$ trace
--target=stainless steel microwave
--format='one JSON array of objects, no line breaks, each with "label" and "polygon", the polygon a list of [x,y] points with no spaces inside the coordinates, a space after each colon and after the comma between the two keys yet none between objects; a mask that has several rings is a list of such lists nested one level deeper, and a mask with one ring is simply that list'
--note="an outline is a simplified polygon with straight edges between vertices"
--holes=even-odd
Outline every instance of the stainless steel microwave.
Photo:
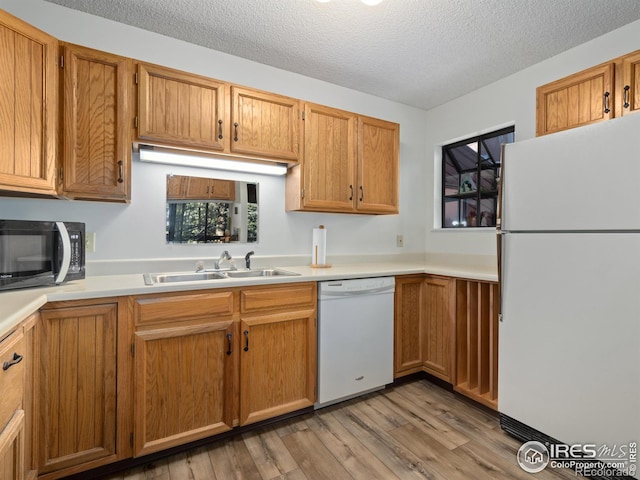
[{"label": "stainless steel microwave", "polygon": [[0,220],[0,290],[52,285],[85,278],[85,224],[76,222],[31,221],[15,220]]}]

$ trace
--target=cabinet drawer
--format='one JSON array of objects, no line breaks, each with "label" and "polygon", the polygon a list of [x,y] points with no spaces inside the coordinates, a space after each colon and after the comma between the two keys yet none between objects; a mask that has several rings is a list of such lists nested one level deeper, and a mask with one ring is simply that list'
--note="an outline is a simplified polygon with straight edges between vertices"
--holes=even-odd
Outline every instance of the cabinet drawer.
[{"label": "cabinet drawer", "polygon": [[244,289],[241,293],[241,313],[247,313],[280,308],[308,306],[315,306],[317,299],[315,283],[303,283],[299,284],[289,284],[281,286],[271,287],[260,287]]},{"label": "cabinet drawer", "polygon": [[6,424],[17,409],[21,409],[24,390],[24,362],[20,358],[25,354],[25,344],[22,329],[20,329],[10,335],[0,343],[0,392],[1,397],[0,406],[0,428]]},{"label": "cabinet drawer", "polygon": [[189,320],[196,318],[202,318],[233,315],[234,310],[236,291],[225,291],[183,295],[174,295],[151,297],[142,297],[136,298],[134,308],[137,325],[153,323],[171,322]]}]

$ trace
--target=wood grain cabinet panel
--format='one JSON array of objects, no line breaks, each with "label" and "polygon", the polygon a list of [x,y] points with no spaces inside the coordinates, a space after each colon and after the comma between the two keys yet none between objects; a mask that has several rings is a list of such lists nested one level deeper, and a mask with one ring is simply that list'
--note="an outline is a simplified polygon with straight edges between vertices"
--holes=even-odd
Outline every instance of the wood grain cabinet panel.
[{"label": "wood grain cabinet panel", "polygon": [[379,214],[383,213],[390,214],[398,213],[399,156],[399,124],[368,117],[358,116],[358,177],[356,197],[357,199],[356,208],[358,212]]},{"label": "wood grain cabinet panel", "polygon": [[134,456],[145,455],[230,430],[237,414],[237,363],[239,354],[237,334],[238,314],[238,292],[234,288],[199,292],[175,293],[130,297],[134,360]]},{"label": "wood grain cabinet panel", "polygon": [[[257,302],[253,313],[243,313],[241,317],[240,330],[240,424],[244,425],[312,406],[316,398],[317,343],[316,304],[304,307],[298,306],[283,307],[274,302],[272,310],[264,309],[263,302]],[[315,299],[317,290],[315,283],[266,288],[256,287],[259,297],[266,298],[272,293],[274,298],[282,298],[289,291],[288,298],[295,299],[301,288],[307,289]],[[245,292],[253,292],[249,287]]]},{"label": "wood grain cabinet panel", "polygon": [[64,87],[63,102],[63,154],[61,178],[63,195],[72,198],[102,200],[126,201],[130,200],[131,166],[131,130],[130,95],[132,72],[132,65],[129,59],[75,45],[65,44],[63,48],[64,65],[63,70]]},{"label": "wood grain cabinet panel", "polygon": [[24,463],[24,422],[25,416],[23,410],[16,410],[14,414],[8,422],[0,432],[0,477],[4,480],[24,480],[25,476]]},{"label": "wood grain cabinet panel", "polygon": [[287,175],[286,186],[286,210],[379,214],[392,214],[398,212],[399,147],[399,124],[362,116],[332,108],[306,103],[304,109],[304,152],[302,164],[291,168]]},{"label": "wood grain cabinet panel", "polygon": [[424,305],[424,344],[423,357],[425,370],[437,377],[450,383],[453,383],[453,370],[454,360],[453,356],[455,345],[453,344],[455,331],[455,284],[453,279],[449,278],[428,276],[425,280]]},{"label": "wood grain cabinet panel", "polygon": [[306,102],[304,109],[304,119],[303,164],[294,168],[299,171],[288,175],[287,182],[287,196],[292,195],[292,201],[297,204],[297,208],[306,210],[349,212],[354,210],[356,182],[355,172],[357,116],[352,113]]},{"label": "wood grain cabinet panel", "polygon": [[231,146],[230,151],[234,153],[260,157],[267,157],[295,161],[299,160],[300,128],[301,117],[299,100],[283,96],[235,86],[231,86]]},{"label": "wood grain cabinet panel", "polygon": [[608,63],[591,68],[570,76],[537,88],[536,92],[537,118],[537,132],[538,136],[610,119],[614,117],[614,75],[615,67],[614,63]]},{"label": "wood grain cabinet panel", "polygon": [[224,151],[228,140],[225,130],[225,84],[212,79],[155,65],[139,63],[138,68],[138,124],[137,133],[138,139],[174,146],[219,151]]},{"label": "wood grain cabinet panel", "polygon": [[117,303],[95,305],[55,307],[49,306],[41,312],[38,336],[39,340],[38,456],[39,460],[38,470],[40,475],[65,469],[87,469],[117,460],[116,443],[116,355]]},{"label": "wood grain cabinet panel", "polygon": [[620,112],[624,115],[640,111],[640,50],[622,57],[621,61],[622,79],[620,86],[620,97],[621,107]]},{"label": "wood grain cabinet panel", "polygon": [[396,277],[395,290],[395,320],[394,325],[395,335],[394,374],[395,378],[423,370],[424,319],[424,275],[407,276]]},{"label": "wood grain cabinet panel", "polygon": [[56,39],[5,12],[0,10],[0,95],[0,164],[0,190],[47,195],[56,195],[55,174],[58,85],[57,57],[58,43]]}]

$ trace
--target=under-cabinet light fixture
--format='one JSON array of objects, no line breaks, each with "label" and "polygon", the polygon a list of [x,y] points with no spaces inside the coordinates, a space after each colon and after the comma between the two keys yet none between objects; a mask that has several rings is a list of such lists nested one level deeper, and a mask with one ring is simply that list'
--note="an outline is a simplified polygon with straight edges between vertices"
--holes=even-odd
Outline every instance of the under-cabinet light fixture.
[{"label": "under-cabinet light fixture", "polygon": [[146,162],[196,167],[217,170],[222,170],[269,175],[284,175],[287,171],[287,165],[276,163],[272,164],[238,160],[231,160],[214,157],[204,156],[177,151],[171,152],[164,150],[158,150],[151,148],[145,148],[141,146],[139,149],[140,161]]}]

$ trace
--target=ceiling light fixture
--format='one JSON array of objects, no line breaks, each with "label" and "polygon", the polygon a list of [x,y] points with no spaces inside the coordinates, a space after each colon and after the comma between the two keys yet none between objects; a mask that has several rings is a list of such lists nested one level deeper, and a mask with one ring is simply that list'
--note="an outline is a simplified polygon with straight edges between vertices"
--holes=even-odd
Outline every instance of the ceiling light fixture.
[{"label": "ceiling light fixture", "polygon": [[159,150],[141,145],[139,149],[140,157],[140,161],[154,163],[197,167],[218,170],[222,170],[269,175],[284,175],[287,171],[287,165],[278,163],[260,163],[249,161],[223,159],[211,156],[200,156],[196,154],[186,153],[178,151],[174,151]]}]

